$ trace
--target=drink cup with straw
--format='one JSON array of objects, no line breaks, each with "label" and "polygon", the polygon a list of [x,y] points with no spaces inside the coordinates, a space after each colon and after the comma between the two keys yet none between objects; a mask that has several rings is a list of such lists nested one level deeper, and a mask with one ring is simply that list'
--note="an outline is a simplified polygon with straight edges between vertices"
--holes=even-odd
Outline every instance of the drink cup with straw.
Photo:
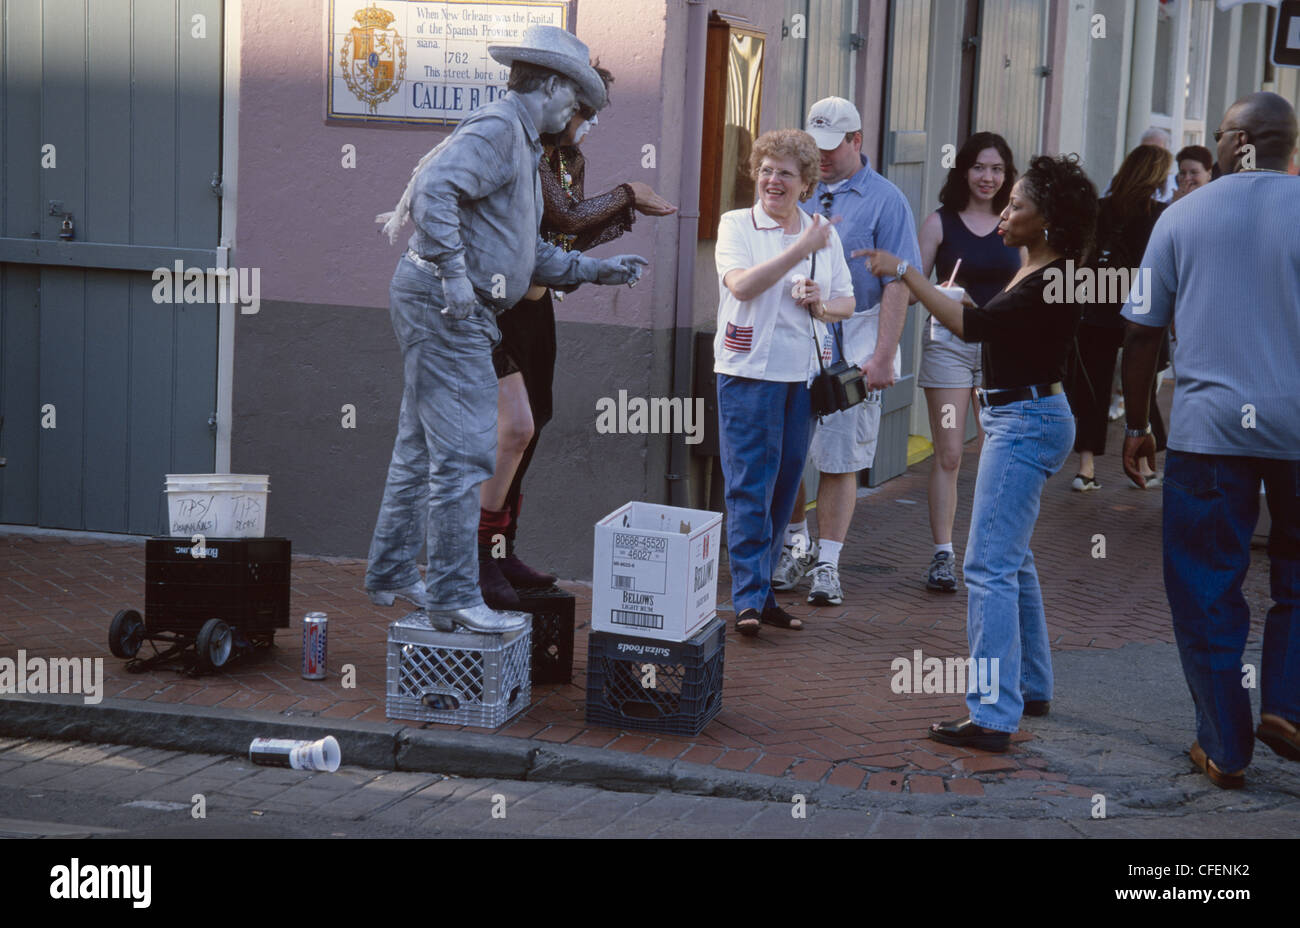
[{"label": "drink cup with straw", "polygon": [[[962,261],[959,257],[955,264],[948,280],[944,285],[937,287],[940,292],[959,303],[963,301],[966,293],[965,289],[954,284],[955,279]],[[936,318],[932,314],[931,319],[931,340],[938,340],[950,337],[949,330]]]}]

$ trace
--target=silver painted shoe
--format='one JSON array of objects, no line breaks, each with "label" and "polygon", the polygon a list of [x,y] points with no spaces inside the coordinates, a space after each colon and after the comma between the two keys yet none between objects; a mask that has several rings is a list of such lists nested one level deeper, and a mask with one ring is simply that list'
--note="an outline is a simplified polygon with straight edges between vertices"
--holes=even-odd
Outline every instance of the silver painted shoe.
[{"label": "silver painted shoe", "polygon": [[404,623],[416,623],[428,625],[437,631],[450,632],[454,631],[454,623],[447,617],[440,613],[432,617],[425,610],[421,609],[410,613],[401,620]]},{"label": "silver painted shoe", "polygon": [[446,620],[473,632],[496,634],[520,630],[529,625],[532,617],[529,613],[493,610],[485,604],[453,610],[428,610],[431,623]]},{"label": "silver painted shoe", "polygon": [[391,606],[395,604],[396,599],[400,598],[422,610],[425,606],[426,587],[423,579],[419,579],[413,584],[407,587],[391,590],[365,590],[372,604],[382,606]]}]

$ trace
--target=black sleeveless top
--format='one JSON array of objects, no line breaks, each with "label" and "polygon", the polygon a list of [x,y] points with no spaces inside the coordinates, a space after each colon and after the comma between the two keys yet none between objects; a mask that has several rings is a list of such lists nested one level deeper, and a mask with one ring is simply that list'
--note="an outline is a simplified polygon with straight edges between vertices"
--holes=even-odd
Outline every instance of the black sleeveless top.
[{"label": "black sleeveless top", "polygon": [[1005,245],[995,229],[986,236],[977,236],[969,229],[954,210],[944,205],[938,211],[942,225],[943,238],[937,250],[935,264],[937,279],[941,285],[947,281],[957,260],[963,260],[955,283],[965,288],[973,301],[981,308],[1006,287],[1021,266],[1020,250]]}]

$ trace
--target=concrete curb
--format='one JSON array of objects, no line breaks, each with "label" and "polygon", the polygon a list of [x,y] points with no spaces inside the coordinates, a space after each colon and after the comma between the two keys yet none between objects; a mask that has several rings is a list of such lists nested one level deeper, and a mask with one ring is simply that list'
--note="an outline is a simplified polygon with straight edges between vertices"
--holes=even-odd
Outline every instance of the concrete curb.
[{"label": "concrete curb", "polygon": [[[0,698],[0,736],[115,743],[183,751],[246,756],[250,742],[257,737],[316,739],[331,733],[339,742],[345,764],[377,769],[441,773],[462,777],[515,779],[561,783],[632,792],[670,791],[694,795],[789,802],[794,794],[844,803],[854,797],[867,798],[866,792],[784,778],[721,770],[710,766],[504,736],[417,728],[399,724],[289,717],[271,713],[109,698],[88,706],[80,696],[7,695]],[[873,792],[872,799],[887,797]]]}]

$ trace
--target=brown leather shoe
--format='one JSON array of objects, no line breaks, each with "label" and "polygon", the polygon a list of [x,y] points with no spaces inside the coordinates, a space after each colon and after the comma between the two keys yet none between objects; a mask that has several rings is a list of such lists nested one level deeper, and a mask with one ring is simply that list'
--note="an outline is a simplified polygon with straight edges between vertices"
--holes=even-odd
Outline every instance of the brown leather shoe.
[{"label": "brown leather shoe", "polygon": [[1189,752],[1192,762],[1217,786],[1223,789],[1242,789],[1245,785],[1244,770],[1233,773],[1227,773],[1218,768],[1201,747],[1198,742],[1194,742]]},{"label": "brown leather shoe", "polygon": [[484,601],[492,610],[522,612],[522,604],[514,588],[502,573],[497,560],[481,549],[479,557],[479,583]]},{"label": "brown leather shoe", "polygon": [[1294,761],[1300,761],[1300,728],[1280,716],[1262,713],[1260,724],[1256,731],[1257,738],[1268,746],[1281,757]]}]

